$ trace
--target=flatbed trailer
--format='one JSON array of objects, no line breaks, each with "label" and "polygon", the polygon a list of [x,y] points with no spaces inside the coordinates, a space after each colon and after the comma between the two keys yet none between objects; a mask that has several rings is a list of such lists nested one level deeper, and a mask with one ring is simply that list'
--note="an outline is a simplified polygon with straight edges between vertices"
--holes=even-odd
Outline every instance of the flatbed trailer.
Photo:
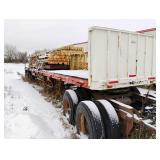
[{"label": "flatbed trailer", "polygon": [[32,75],[39,75],[46,76],[46,77],[62,81],[69,84],[73,84],[77,86],[78,87],[88,88],[88,71],[82,70],[53,70],[47,71],[49,70],[45,70],[31,69],[27,68],[24,70],[32,72]]},{"label": "flatbed trailer", "polygon": [[[59,94],[63,97],[63,113],[68,117],[68,121],[73,125],[76,125],[77,131],[80,134],[84,134],[91,138],[99,139],[100,138],[107,138],[111,139],[120,138],[155,138],[156,134],[156,95],[154,90],[156,81],[155,70],[155,41],[154,36],[118,30],[95,27],[89,30],[89,55],[88,60],[89,70],[46,70],[26,67],[25,70],[26,77],[35,81],[41,81],[44,87],[49,86],[57,93],[61,87],[63,91]],[[58,86],[58,90],[54,89]],[[144,89],[140,89],[142,85]]]}]

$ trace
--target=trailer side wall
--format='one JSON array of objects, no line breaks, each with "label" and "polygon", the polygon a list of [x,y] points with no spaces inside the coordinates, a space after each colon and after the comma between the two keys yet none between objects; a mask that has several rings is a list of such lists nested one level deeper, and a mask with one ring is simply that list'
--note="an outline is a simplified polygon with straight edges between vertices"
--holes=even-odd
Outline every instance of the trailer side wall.
[{"label": "trailer side wall", "polygon": [[153,35],[140,34],[140,33],[117,30],[105,28],[96,27],[92,27],[89,31],[89,72],[89,88],[96,90],[102,90],[127,87],[142,85],[146,85],[151,83],[155,83],[156,71],[155,73],[156,68],[155,38]]}]

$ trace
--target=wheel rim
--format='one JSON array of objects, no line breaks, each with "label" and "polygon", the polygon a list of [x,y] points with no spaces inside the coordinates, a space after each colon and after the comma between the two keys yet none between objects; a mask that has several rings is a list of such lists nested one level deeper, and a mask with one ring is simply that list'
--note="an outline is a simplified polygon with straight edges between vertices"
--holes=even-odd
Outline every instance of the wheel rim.
[{"label": "wheel rim", "polygon": [[71,110],[69,103],[65,98],[63,101],[63,106],[64,114],[69,114],[70,116]]},{"label": "wheel rim", "polygon": [[81,113],[79,117],[79,124],[80,132],[84,134],[84,135],[88,135],[88,131],[87,122],[85,117],[83,113]]}]

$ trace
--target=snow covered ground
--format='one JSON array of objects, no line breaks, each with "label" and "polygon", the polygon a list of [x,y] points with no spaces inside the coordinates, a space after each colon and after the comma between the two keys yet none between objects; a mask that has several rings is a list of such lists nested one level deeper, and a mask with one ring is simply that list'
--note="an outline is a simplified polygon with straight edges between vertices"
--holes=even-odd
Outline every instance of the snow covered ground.
[{"label": "snow covered ground", "polygon": [[5,68],[4,73],[4,95],[5,99],[4,104],[4,134],[5,138],[72,138],[76,131],[71,125],[69,125],[66,119],[62,114],[61,108],[57,108],[51,103],[46,101],[44,97],[39,93],[39,87],[28,83],[23,81],[21,77],[24,73],[24,64],[5,64],[4,67]]},{"label": "snow covered ground", "polygon": [[[138,91],[139,89],[140,94],[145,96],[146,94],[147,96],[148,90],[143,88],[137,87]],[[149,96],[151,96],[155,98],[156,98],[156,91],[152,90],[149,90]]]}]

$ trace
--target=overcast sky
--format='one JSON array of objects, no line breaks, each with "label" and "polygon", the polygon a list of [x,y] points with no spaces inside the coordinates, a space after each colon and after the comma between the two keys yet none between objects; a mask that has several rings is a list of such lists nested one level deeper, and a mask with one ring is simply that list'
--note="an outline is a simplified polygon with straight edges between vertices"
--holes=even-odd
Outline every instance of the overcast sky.
[{"label": "overcast sky", "polygon": [[15,20],[11,19],[13,20],[5,20],[4,31],[4,40],[5,44],[11,44],[16,46],[18,50],[22,51],[26,51],[30,53],[31,53],[35,50],[44,49],[44,48],[51,49],[59,47],[68,44],[86,41],[88,40],[88,28],[92,26],[99,26],[106,27],[110,28],[123,29],[131,31],[135,31],[155,27],[155,20]]}]

